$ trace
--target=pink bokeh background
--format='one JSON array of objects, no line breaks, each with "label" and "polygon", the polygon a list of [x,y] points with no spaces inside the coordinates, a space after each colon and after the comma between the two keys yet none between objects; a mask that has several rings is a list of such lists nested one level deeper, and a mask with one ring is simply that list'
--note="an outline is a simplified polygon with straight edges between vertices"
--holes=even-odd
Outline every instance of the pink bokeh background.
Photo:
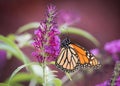
[{"label": "pink bokeh background", "polygon": [[[46,7],[49,3],[51,3],[55,4],[58,10],[58,11],[65,10],[73,12],[79,16],[80,17],[80,21],[77,23],[73,25],[76,27],[81,28],[89,32],[99,40],[102,46],[107,42],[111,41],[112,40],[119,39],[120,37],[120,5],[119,0],[1,0],[0,3],[0,34],[5,35],[5,36],[11,33],[15,33],[17,29],[21,26],[31,22],[41,21],[45,17]],[[92,86],[105,80],[109,77],[111,76],[113,65],[104,67],[105,71],[108,73],[107,75],[103,73],[100,75],[95,74],[97,75],[95,77],[87,76],[87,78],[83,80],[76,82],[72,85],[69,86]],[[11,59],[6,63],[4,72],[2,71],[0,75],[0,81],[1,82],[5,80],[14,70],[18,65],[21,65],[21,63],[16,63],[19,61],[15,59]],[[89,48],[87,49],[94,48],[96,47],[88,41],[83,39],[81,40],[82,39],[75,40],[77,39],[75,38],[79,36],[73,36],[72,38],[70,35],[72,41],[78,42],[87,47]],[[32,58],[31,55],[31,50],[28,50],[27,48],[23,50]],[[101,76],[105,76],[101,79],[103,80],[100,80]],[[1,78],[1,77],[5,77],[3,78]],[[93,81],[96,80],[96,82]],[[80,84],[82,85],[77,85]],[[87,85],[86,83],[87,81]]]},{"label": "pink bokeh background", "polygon": [[56,5],[58,10],[59,11],[64,9],[65,10],[77,13],[80,17],[80,22],[75,25],[77,27],[82,28],[87,31],[94,35],[99,41],[103,44],[108,41],[119,38],[120,32],[119,28],[120,28],[119,20],[120,18],[119,13],[120,15],[119,2],[120,1],[114,0],[116,1],[112,0],[107,1],[103,0],[64,0],[25,0],[10,0],[12,1],[5,0],[1,0],[0,3],[0,34],[2,34],[6,35],[10,33],[14,33],[19,27],[30,22],[37,21],[39,21],[38,22],[44,18],[44,15],[46,10],[46,6],[50,3],[52,3]]}]

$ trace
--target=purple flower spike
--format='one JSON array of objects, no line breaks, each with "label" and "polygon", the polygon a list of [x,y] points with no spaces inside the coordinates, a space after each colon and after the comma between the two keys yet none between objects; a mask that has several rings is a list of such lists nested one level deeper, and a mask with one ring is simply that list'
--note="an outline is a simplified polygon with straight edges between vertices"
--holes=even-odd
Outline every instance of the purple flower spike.
[{"label": "purple flower spike", "polygon": [[49,7],[48,5],[47,18],[45,20],[40,23],[40,27],[36,30],[35,31],[34,33],[36,37],[35,38],[34,42],[32,44],[35,48],[35,52],[32,53],[33,56],[37,58],[39,62],[44,62],[45,60],[50,61],[51,61],[55,60],[59,53],[60,49],[60,38],[57,36],[61,33],[60,32],[56,23],[55,20],[56,11],[55,6],[51,5]]},{"label": "purple flower spike", "polygon": [[51,5],[48,6],[48,14],[54,14],[56,10],[56,7],[51,4]]},{"label": "purple flower spike", "polygon": [[114,41],[106,43],[104,47],[105,51],[106,51],[111,54],[114,60],[116,61],[120,60],[120,55],[119,57],[120,49],[120,40],[114,40]]},{"label": "purple flower spike", "polygon": [[56,7],[55,6],[51,4],[51,5],[48,6],[47,17],[49,22],[49,18],[53,18],[53,20],[50,22],[54,22],[54,19],[56,15],[57,14],[56,11]]}]

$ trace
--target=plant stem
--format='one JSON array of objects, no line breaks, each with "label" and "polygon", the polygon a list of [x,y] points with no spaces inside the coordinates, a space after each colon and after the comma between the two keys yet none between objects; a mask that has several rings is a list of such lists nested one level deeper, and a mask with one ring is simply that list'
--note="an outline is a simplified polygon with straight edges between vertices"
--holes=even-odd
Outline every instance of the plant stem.
[{"label": "plant stem", "polygon": [[[44,52],[43,54],[44,59],[43,66],[43,86],[47,86],[47,82],[46,69],[46,56],[45,58],[46,54]],[[52,14],[50,17],[50,19],[48,19],[48,21],[46,25],[47,25],[47,29],[49,32],[51,24],[49,23],[53,20],[51,18]],[[46,32],[45,37],[45,39],[49,40],[48,32]],[[48,45],[49,43],[49,41],[48,41],[43,45]],[[42,50],[44,51],[44,49]]]},{"label": "plant stem", "polygon": [[47,79],[46,74],[46,59],[43,63],[43,86],[47,86],[46,77]]},{"label": "plant stem", "polygon": [[120,74],[120,61],[118,61],[118,63],[117,61],[114,69],[114,73],[111,80],[110,86],[114,86],[115,84],[115,82],[117,78]]}]

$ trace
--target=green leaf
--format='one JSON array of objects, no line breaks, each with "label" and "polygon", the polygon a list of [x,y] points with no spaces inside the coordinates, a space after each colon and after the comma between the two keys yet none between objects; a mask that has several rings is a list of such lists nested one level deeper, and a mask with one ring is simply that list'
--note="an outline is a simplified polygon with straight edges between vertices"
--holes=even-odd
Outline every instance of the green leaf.
[{"label": "green leaf", "polygon": [[[8,45],[3,43],[0,43],[0,49],[6,50],[8,54],[12,53],[14,56],[18,57],[18,55],[15,49]],[[18,59],[22,61],[22,59],[20,58]]]},{"label": "green leaf", "polygon": [[[45,66],[47,67],[45,68],[46,74],[45,74],[47,77],[47,85],[50,86],[54,86],[51,84],[54,84],[53,81],[55,77],[56,76],[52,73],[57,71],[51,71],[49,67]],[[32,67],[34,74],[42,78],[43,78],[43,67],[39,65],[32,65]],[[43,83],[43,80],[42,81]]]},{"label": "green leaf", "polygon": [[23,33],[25,34],[17,35],[16,36],[16,41],[18,42],[17,45],[21,48],[25,46],[29,46],[28,45],[30,46],[30,41],[33,41],[31,40],[32,36],[32,35],[28,33]]},{"label": "green leaf", "polygon": [[20,83],[15,83],[12,85],[10,86],[25,86]]},{"label": "green leaf", "polygon": [[23,26],[22,26],[18,29],[17,33],[21,33],[26,31],[32,29],[38,28],[40,24],[39,22],[32,22],[27,24]]},{"label": "green leaf", "polygon": [[84,30],[83,30],[79,28],[71,27],[67,27],[63,28],[65,27],[60,27],[60,30],[63,34],[66,33],[76,34],[81,36],[84,37],[89,40],[94,44],[97,46],[101,45],[100,44],[98,40],[93,36],[89,33]]},{"label": "green leaf", "polygon": [[10,84],[15,83],[26,81],[29,81],[34,78],[34,75],[31,73],[19,73],[15,75],[10,82]]},{"label": "green leaf", "polygon": [[14,34],[10,34],[6,37],[13,41],[15,40],[15,35]]},{"label": "green leaf", "polygon": [[34,61],[33,63],[25,64],[20,66],[15,70],[14,71],[10,77],[8,83],[10,83],[14,76],[22,69],[33,64],[35,64]]},{"label": "green leaf", "polygon": [[55,65],[55,61],[50,61],[52,62],[47,63],[48,65],[53,64],[51,65]]},{"label": "green leaf", "polygon": [[67,76],[70,80],[71,82],[72,80],[72,79],[69,73],[65,72]]},{"label": "green leaf", "polygon": [[9,85],[4,83],[0,83],[0,86],[11,86]]},{"label": "green leaf", "polygon": [[7,52],[7,59],[11,59],[12,57],[12,53],[11,52],[6,50]]},{"label": "green leaf", "polygon": [[[42,66],[35,64],[37,65],[32,65],[33,72],[38,76],[43,77],[43,70]],[[48,78],[49,79],[55,78],[53,77],[53,75],[54,77],[53,72],[49,69],[50,68],[46,66],[45,71],[46,69],[46,74]],[[54,70],[54,72],[55,72],[55,71]]]},{"label": "green leaf", "polygon": [[[30,62],[27,56],[26,57],[23,53],[13,41],[8,38],[1,35],[0,36],[0,41],[4,42],[2,43],[1,42],[2,48],[3,48],[10,51],[11,49],[12,51],[11,52],[20,60],[24,63],[25,63],[25,64]],[[5,43],[7,46],[6,48],[5,45],[2,44]]]},{"label": "green leaf", "polygon": [[[0,49],[6,50],[13,54],[15,57],[22,61],[25,65],[23,65],[17,68],[12,74],[8,82],[10,83],[12,79],[22,68],[27,67],[28,67],[31,73],[34,73],[32,72],[33,70],[32,71],[31,67],[32,62],[31,64],[30,61],[26,55],[25,57],[25,55],[13,41],[8,38],[1,35],[0,36],[0,42],[1,40],[0,45]],[[41,79],[36,79],[39,80],[40,80]],[[41,81],[37,81],[39,82]],[[17,84],[17,83],[16,82],[16,84]]]},{"label": "green leaf", "polygon": [[55,86],[62,86],[62,81],[60,79],[56,78],[54,78],[54,82]]}]

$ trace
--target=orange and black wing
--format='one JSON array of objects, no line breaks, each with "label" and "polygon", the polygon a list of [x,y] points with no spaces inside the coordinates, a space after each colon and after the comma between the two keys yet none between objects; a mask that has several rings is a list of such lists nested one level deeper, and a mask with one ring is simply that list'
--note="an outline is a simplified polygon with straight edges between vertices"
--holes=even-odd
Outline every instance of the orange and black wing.
[{"label": "orange and black wing", "polygon": [[58,68],[65,72],[73,72],[76,68],[77,70],[77,68],[79,65],[79,61],[78,57],[77,52],[74,52],[76,51],[72,48],[70,47],[66,48],[65,47],[61,48],[60,54],[58,58],[55,63]]},{"label": "orange and black wing", "polygon": [[81,67],[84,68],[88,67],[92,67],[96,69],[98,69],[100,67],[100,63],[93,54],[92,55],[89,51],[82,47],[78,45],[74,44],[72,44],[68,45],[72,48],[73,48],[73,50],[77,53],[80,64]]}]

